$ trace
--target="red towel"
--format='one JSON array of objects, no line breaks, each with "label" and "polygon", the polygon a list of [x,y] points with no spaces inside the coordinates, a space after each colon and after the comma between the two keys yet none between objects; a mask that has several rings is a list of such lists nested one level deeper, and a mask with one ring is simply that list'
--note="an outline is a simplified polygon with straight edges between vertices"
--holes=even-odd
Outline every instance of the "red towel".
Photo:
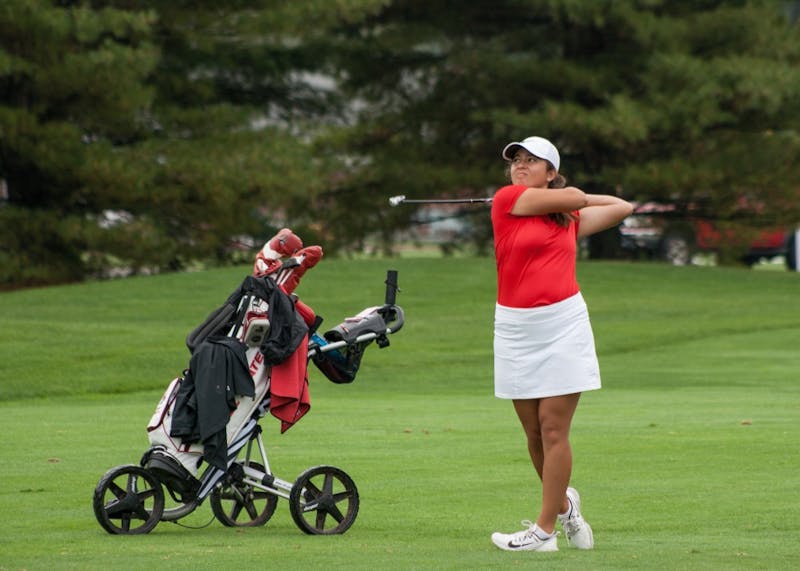
[{"label": "red towel", "polygon": [[297,312],[308,326],[311,327],[314,322],[316,318],[316,315],[312,308],[303,302],[299,298],[295,302],[295,307]]},{"label": "red towel", "polygon": [[308,337],[306,336],[292,355],[281,364],[272,366],[270,390],[271,394],[270,411],[272,415],[281,420],[281,433],[285,432],[305,415],[310,408],[310,399],[308,387],[307,359],[308,347]]}]

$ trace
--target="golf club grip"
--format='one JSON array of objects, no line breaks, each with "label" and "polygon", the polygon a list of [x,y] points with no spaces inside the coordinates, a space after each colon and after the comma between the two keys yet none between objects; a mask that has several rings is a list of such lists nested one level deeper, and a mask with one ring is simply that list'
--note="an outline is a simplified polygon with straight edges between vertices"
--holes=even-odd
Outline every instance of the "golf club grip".
[{"label": "golf club grip", "polygon": [[397,270],[387,270],[387,277],[385,283],[386,284],[385,301],[385,305],[395,305],[396,301],[396,294],[398,290],[398,274]]}]

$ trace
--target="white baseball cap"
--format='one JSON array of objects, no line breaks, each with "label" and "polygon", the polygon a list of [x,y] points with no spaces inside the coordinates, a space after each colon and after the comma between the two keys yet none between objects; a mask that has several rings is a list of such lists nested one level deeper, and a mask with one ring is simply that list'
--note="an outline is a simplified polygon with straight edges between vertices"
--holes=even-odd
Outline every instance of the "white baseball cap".
[{"label": "white baseball cap", "polygon": [[548,161],[552,164],[556,171],[559,171],[560,161],[560,156],[556,147],[548,140],[544,138],[536,136],[532,136],[527,138],[520,142],[514,142],[507,144],[502,153],[503,158],[510,161],[520,146],[535,156]]}]

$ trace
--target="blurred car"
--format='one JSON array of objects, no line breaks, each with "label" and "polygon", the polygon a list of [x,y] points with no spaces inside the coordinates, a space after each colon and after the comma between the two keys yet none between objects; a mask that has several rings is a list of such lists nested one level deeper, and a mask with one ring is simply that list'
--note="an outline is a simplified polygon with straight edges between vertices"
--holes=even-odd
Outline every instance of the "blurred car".
[{"label": "blurred car", "polygon": [[754,230],[743,234],[731,229],[726,229],[718,221],[674,204],[646,202],[634,204],[634,213],[624,220],[619,229],[622,249],[632,256],[664,260],[674,265],[685,265],[690,263],[697,252],[717,253],[727,248],[737,248],[745,251],[741,258],[742,263],[752,266],[761,260],[783,256],[789,269],[796,270],[795,248],[796,248],[794,228],[774,228]]}]

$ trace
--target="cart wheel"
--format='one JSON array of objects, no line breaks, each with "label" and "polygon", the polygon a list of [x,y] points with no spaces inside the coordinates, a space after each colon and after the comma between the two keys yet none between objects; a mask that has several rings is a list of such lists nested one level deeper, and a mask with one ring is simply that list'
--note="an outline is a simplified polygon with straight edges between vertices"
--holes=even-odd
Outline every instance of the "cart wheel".
[{"label": "cart wheel", "polygon": [[[249,484],[244,482],[244,474],[241,463],[237,462],[229,468],[230,479],[222,487],[214,490],[210,497],[211,508],[216,518],[224,525],[230,527],[254,527],[264,525],[274,514],[279,497],[271,493],[260,490]],[[265,472],[264,466],[250,461],[249,466],[254,469]]]},{"label": "cart wheel", "polygon": [[290,512],[297,526],[307,534],[321,534],[328,535],[344,533],[354,522],[357,516],[359,507],[359,498],[356,486],[350,476],[340,469],[332,466],[317,466],[307,470],[298,477],[290,493]]},{"label": "cart wheel", "polygon": [[94,491],[93,502],[94,513],[99,523],[110,534],[144,534],[150,532],[159,522],[164,510],[165,500],[161,485],[157,478],[138,465],[123,465],[111,469],[100,479]]}]

